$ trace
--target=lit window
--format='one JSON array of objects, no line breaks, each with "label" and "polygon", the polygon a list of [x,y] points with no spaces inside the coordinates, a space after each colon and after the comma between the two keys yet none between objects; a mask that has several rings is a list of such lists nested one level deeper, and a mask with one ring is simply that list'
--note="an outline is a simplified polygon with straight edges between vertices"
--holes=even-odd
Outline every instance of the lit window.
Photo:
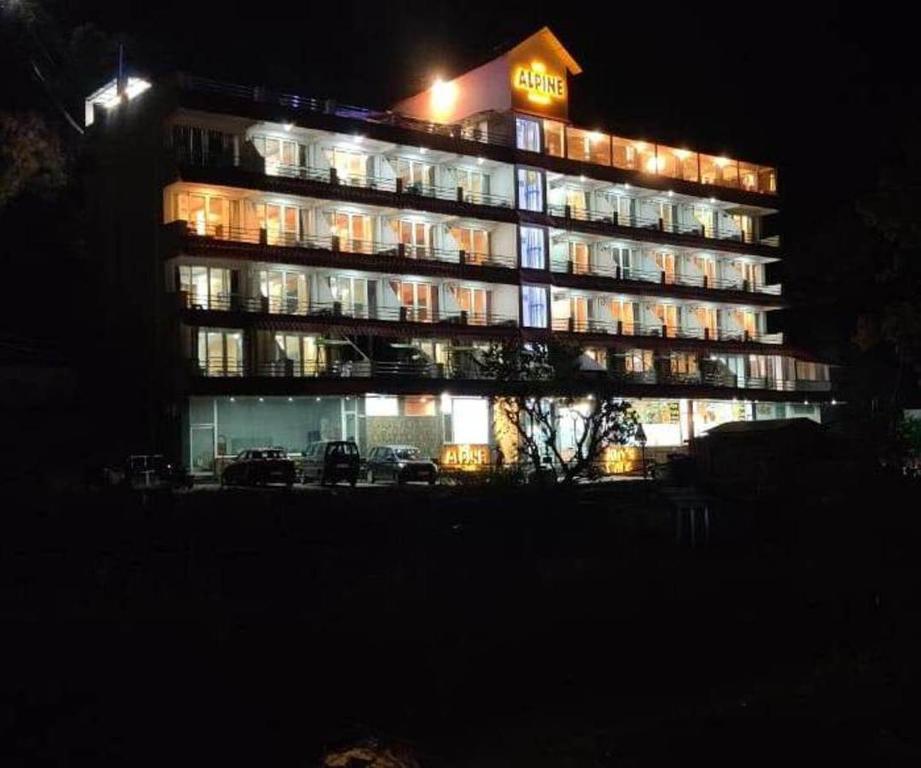
[{"label": "lit window", "polygon": [[543,212],[543,174],[539,171],[531,169],[518,169],[518,207],[523,210]]},{"label": "lit window", "polygon": [[545,261],[544,230],[536,227],[520,227],[520,256],[521,266],[525,268],[536,269],[543,269],[545,265]]},{"label": "lit window", "polygon": [[540,124],[537,120],[519,117],[516,120],[516,148],[536,152],[541,152]]},{"label": "lit window", "polygon": [[522,302],[522,320],[524,327],[539,328],[547,328],[547,292],[544,287],[536,286],[522,286],[521,292]]},{"label": "lit window", "polygon": [[399,416],[398,398],[394,396],[366,396],[365,401],[365,408],[366,416],[374,417],[377,416]]},{"label": "lit window", "polygon": [[407,396],[404,400],[404,415],[408,417],[429,416],[435,416],[436,412],[434,397],[428,396],[421,396],[417,397],[411,396]]}]

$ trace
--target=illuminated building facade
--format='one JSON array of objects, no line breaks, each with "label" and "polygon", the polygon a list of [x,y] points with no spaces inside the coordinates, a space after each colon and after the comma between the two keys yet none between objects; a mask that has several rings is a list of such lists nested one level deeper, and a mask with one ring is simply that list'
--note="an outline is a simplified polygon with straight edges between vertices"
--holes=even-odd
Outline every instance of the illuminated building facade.
[{"label": "illuminated building facade", "polygon": [[[378,443],[416,444],[431,455],[479,455],[495,441],[495,383],[484,377],[478,363],[487,345],[510,337],[526,344],[556,335],[582,345],[586,377],[608,377],[639,410],[651,446],[676,447],[710,427],[730,420],[818,414],[818,404],[831,399],[828,369],[769,330],[767,316],[784,305],[781,288],[768,277],[782,250],[762,225],[778,208],[775,168],[573,126],[568,121],[569,84],[580,66],[546,28],[491,61],[381,111],[177,75],[114,99],[109,85],[87,101],[90,130],[109,281],[132,328],[163,432],[154,439],[181,454],[195,473],[211,474],[224,458],[253,445],[279,445],[296,452],[312,440],[354,437],[364,451]],[[451,446],[477,446],[476,453],[449,450]]]}]

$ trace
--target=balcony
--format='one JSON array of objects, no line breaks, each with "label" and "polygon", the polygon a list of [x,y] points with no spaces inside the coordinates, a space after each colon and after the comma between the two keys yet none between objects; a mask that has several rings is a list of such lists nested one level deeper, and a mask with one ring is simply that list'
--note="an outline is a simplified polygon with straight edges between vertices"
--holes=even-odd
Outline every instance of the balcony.
[{"label": "balcony", "polygon": [[[777,195],[777,172],[773,167],[647,142],[566,126],[564,136],[561,124],[544,121],[548,142],[540,154],[565,158],[587,164],[630,171],[643,175],[689,182],[701,185],[771,195]],[[515,146],[515,131],[510,121],[491,122],[487,129],[480,122],[438,123],[418,119],[395,113],[341,104],[333,100],[313,98],[279,92],[260,87],[236,85],[182,74],[179,80],[180,89],[207,95],[283,108],[297,113],[323,115],[342,120],[392,127],[449,140],[511,148]],[[456,150],[464,154],[464,148],[458,144]],[[466,152],[475,153],[476,149],[472,147]]]},{"label": "balcony", "polygon": [[781,296],[781,284],[757,284],[741,278],[711,278],[706,275],[695,276],[657,270],[624,269],[619,266],[608,267],[594,264],[587,266],[580,265],[567,258],[555,258],[551,260],[552,272],[579,275],[604,277],[620,281],[634,281],[664,285],[677,285],[707,290],[730,291],[761,294],[769,296]]},{"label": "balcony", "polygon": [[196,167],[220,169],[235,169],[264,175],[269,178],[291,179],[325,185],[330,189],[361,190],[372,192],[382,192],[399,197],[401,206],[407,205],[413,198],[455,203],[467,206],[483,206],[512,210],[513,198],[509,196],[469,191],[462,186],[446,187],[417,182],[405,184],[402,178],[378,176],[368,174],[340,175],[335,167],[321,167],[270,162],[260,157],[246,160],[227,153],[215,154],[193,154],[184,147],[173,147],[175,159],[181,165]]},{"label": "balcony", "polygon": [[707,228],[700,224],[683,224],[665,221],[661,218],[654,218],[635,215],[619,215],[617,211],[606,213],[579,206],[573,207],[569,205],[549,204],[547,208],[548,215],[562,219],[567,222],[581,222],[670,234],[684,237],[710,240],[716,242],[735,243],[776,248],[778,244],[777,238],[764,238],[757,240],[748,232],[743,231],[726,234],[708,234]]},{"label": "balcony", "polygon": [[401,270],[408,268],[413,261],[510,269],[517,269],[517,257],[513,255],[448,250],[400,243],[383,243],[367,240],[357,240],[334,235],[325,237],[308,235],[304,236],[264,229],[249,229],[219,225],[195,225],[186,223],[182,230],[185,236],[198,239],[204,244],[211,242],[224,242],[318,251],[355,256],[373,256],[385,259],[399,260]]},{"label": "balcony", "polygon": [[[382,379],[397,382],[401,380],[429,379],[435,381],[462,381],[481,382],[490,380],[475,366],[450,363],[444,364],[425,361],[385,361],[368,359],[327,363],[285,359],[258,363],[252,367],[235,362],[189,359],[187,368],[195,377],[227,379],[248,377],[295,381],[305,379],[318,380],[375,379],[377,385]],[[793,380],[777,380],[769,378],[741,378],[729,373],[706,371],[683,372],[655,370],[629,371],[621,370],[583,371],[585,379],[597,382],[601,378],[632,388],[659,387],[713,388],[727,390],[737,390],[740,395],[747,390],[781,393],[830,393],[831,386],[829,381]]]},{"label": "balcony", "polygon": [[778,345],[783,343],[782,333],[768,334],[760,334],[742,330],[736,330],[701,328],[685,328],[658,324],[649,325],[602,319],[587,319],[581,320],[574,317],[553,318],[552,330],[557,332],[593,334],[678,339],[689,339],[707,341],[721,341]]},{"label": "balcony", "polygon": [[457,328],[470,326],[483,328],[518,329],[517,318],[494,313],[482,313],[460,310],[453,312],[421,306],[372,306],[356,303],[351,304],[338,301],[323,302],[274,299],[267,296],[246,296],[235,294],[222,294],[211,296],[207,303],[197,303],[186,293],[178,292],[175,299],[180,308],[195,311],[228,312],[248,313],[291,318],[302,318],[320,323],[347,321],[378,321],[386,323],[411,323],[441,325]]}]

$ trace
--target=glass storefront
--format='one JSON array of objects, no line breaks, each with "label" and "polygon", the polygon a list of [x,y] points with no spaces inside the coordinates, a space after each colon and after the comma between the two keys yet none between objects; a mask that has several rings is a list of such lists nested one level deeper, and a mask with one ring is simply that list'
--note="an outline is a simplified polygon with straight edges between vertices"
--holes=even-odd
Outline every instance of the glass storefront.
[{"label": "glass storefront", "polygon": [[[514,429],[501,425],[501,408],[487,397],[455,396],[446,393],[405,396],[388,395],[301,397],[195,397],[189,398],[185,456],[192,473],[202,475],[220,471],[221,464],[243,449],[266,446],[279,447],[294,455],[300,454],[308,443],[328,439],[354,439],[363,455],[375,445],[414,445],[426,456],[439,457],[447,446],[496,446],[496,440],[515,442]],[[686,445],[691,435],[701,436],[714,427],[727,422],[802,417],[819,420],[819,408],[813,404],[757,403],[738,401],[706,401],[639,399],[630,401],[644,427],[648,448],[676,448]],[[588,407],[587,402],[559,409],[558,443],[562,454],[576,449],[582,423],[575,411]],[[507,458],[513,455],[513,448],[502,443]]]}]

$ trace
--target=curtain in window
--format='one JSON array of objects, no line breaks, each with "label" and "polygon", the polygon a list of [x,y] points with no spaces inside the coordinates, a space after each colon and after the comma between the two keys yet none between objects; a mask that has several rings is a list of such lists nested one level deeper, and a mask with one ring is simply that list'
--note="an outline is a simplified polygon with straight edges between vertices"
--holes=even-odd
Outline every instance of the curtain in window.
[{"label": "curtain in window", "polygon": [[521,227],[521,266],[525,268],[538,269],[544,269],[544,230],[532,227]]}]

